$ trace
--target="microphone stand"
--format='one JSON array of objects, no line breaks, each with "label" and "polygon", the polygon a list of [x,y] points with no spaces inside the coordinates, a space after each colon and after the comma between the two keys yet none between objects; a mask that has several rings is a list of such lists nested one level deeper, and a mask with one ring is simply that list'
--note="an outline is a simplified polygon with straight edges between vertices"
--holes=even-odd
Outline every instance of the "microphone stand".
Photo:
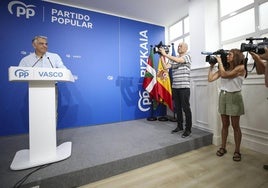
[{"label": "microphone stand", "polygon": [[51,62],[49,57],[46,58],[48,59],[50,64],[52,68],[54,68]]},{"label": "microphone stand", "polygon": [[31,66],[33,67],[44,57],[42,56]]}]

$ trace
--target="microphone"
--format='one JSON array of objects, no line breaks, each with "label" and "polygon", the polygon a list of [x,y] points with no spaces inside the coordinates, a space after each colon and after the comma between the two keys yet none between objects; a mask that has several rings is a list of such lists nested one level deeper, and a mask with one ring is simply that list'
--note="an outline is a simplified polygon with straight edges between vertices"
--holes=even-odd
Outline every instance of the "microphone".
[{"label": "microphone", "polygon": [[213,55],[214,53],[215,52],[210,52],[202,51],[201,54],[204,55]]},{"label": "microphone", "polygon": [[52,68],[54,68],[51,62],[49,57],[46,58],[48,59],[50,64]]},{"label": "microphone", "polygon": [[44,57],[42,56],[31,66],[33,67]]}]

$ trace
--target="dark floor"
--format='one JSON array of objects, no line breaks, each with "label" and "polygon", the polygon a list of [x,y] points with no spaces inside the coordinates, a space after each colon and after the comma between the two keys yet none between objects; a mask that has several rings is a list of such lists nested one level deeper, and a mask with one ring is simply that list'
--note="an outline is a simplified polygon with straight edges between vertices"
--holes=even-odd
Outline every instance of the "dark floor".
[{"label": "dark floor", "polygon": [[[38,185],[42,188],[48,187],[51,188],[56,187],[63,188],[79,186],[137,168],[195,149],[212,144],[212,134],[208,132],[193,128],[190,138],[181,138],[181,133],[171,134],[170,131],[176,127],[176,123],[169,121],[164,122],[160,121],[148,121],[144,118],[139,120],[129,121],[95,126],[83,127],[72,129],[61,130],[57,132],[57,141],[58,145],[67,141],[72,141],[72,153],[71,157],[63,161],[52,164],[33,173],[24,183],[22,187],[33,187]],[[0,187],[7,188],[12,187],[22,178],[37,168],[18,171],[13,171],[9,169],[14,156],[17,151],[23,149],[28,149],[28,135],[18,135],[20,136],[0,137],[0,147],[1,151],[0,160]]]}]

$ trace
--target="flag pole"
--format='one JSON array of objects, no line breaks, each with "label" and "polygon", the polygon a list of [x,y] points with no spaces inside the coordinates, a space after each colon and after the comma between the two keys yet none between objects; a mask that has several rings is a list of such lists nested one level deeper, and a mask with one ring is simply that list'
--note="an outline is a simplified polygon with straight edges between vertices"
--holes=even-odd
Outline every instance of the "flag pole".
[{"label": "flag pole", "polygon": [[[173,117],[174,118],[170,117],[169,121],[174,122],[176,122],[177,121],[175,109],[175,105],[174,104],[173,108],[174,106]],[[174,45],[174,43],[171,43],[172,47],[172,56],[176,56]],[[169,72],[171,83],[172,85],[173,80],[171,70],[169,70]]]},{"label": "flag pole", "polygon": [[[156,121],[157,119],[154,115],[154,98],[157,98],[156,77],[156,73],[154,68],[153,57],[153,45],[150,45],[150,54],[147,61],[148,61],[147,64],[146,71],[143,83],[143,88],[148,92],[150,96],[149,99],[151,103],[150,109],[151,107],[151,112],[150,117],[147,118],[148,121]],[[147,74],[148,72],[150,76],[146,76]]]},{"label": "flag pole", "polygon": [[[152,98],[150,96],[151,108],[151,116],[147,118],[147,121],[156,121],[157,119],[154,115],[154,102]],[[153,46],[154,45],[150,45],[151,50]]]},{"label": "flag pole", "polygon": [[177,122],[177,120],[175,111],[174,109],[173,116],[174,117],[170,117],[169,120],[169,121],[173,122]]},{"label": "flag pole", "polygon": [[154,115],[154,103],[152,99],[150,97],[151,103],[151,116],[147,118],[147,121],[156,121],[157,119]]},{"label": "flag pole", "polygon": [[[160,116],[162,117],[158,117],[158,121],[168,121],[168,118],[165,116]],[[160,58],[162,58],[162,56],[163,55],[159,54]]]}]

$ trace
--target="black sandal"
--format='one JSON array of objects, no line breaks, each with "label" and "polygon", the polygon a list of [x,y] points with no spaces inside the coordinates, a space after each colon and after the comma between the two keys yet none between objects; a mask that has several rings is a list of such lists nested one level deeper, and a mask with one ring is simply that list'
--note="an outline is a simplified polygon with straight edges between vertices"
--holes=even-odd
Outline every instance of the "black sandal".
[{"label": "black sandal", "polygon": [[220,157],[224,155],[226,152],[227,154],[227,150],[224,148],[219,148],[219,149],[216,153],[216,155]]},{"label": "black sandal", "polygon": [[241,161],[241,154],[238,152],[234,152],[233,158],[233,162],[234,161],[238,162]]}]

